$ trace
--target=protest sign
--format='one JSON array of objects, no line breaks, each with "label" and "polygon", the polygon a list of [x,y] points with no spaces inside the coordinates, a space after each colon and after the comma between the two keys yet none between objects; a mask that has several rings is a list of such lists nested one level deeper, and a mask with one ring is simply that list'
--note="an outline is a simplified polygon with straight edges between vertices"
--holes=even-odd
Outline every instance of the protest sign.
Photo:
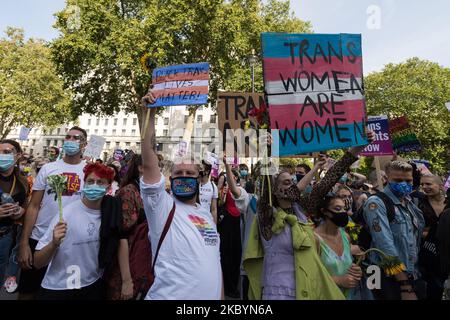
[{"label": "protest sign", "polygon": [[19,139],[23,141],[28,139],[28,136],[31,130],[31,128],[27,128],[23,126],[22,126],[20,130]]},{"label": "protest sign", "polygon": [[445,190],[447,191],[450,187],[450,173],[444,185]]},{"label": "protest sign", "polygon": [[262,33],[263,63],[264,84],[267,95],[271,125],[271,129],[279,129],[279,155],[284,156],[302,154],[317,151],[342,148],[367,144],[365,129],[366,113],[362,82],[362,63],[361,36],[354,34],[304,34]]},{"label": "protest sign", "polygon": [[410,125],[406,116],[403,116],[398,118],[390,120],[389,123],[389,128],[391,135],[392,142],[393,148],[397,153],[403,152],[404,153],[414,151],[420,151],[422,148],[420,142],[414,132]]},{"label": "protest sign", "polygon": [[85,157],[89,157],[95,159],[99,159],[102,152],[104,144],[105,146],[106,139],[100,136],[91,135],[91,139],[90,137],[87,147],[83,154]]},{"label": "protest sign", "polygon": [[[254,108],[259,108],[265,104],[264,99],[264,95],[259,93],[252,93],[220,92],[218,95],[218,105],[217,109],[219,130],[222,132],[222,150],[226,150],[228,154],[238,154],[239,157],[256,157],[256,154],[252,154],[249,149],[250,141],[250,136],[244,137],[245,123],[248,119],[255,127],[256,125],[255,120],[248,115],[249,111]],[[232,142],[234,139],[234,150],[228,150],[226,148],[227,141]],[[242,129],[239,131],[235,130]]]},{"label": "protest sign", "polygon": [[215,178],[217,178],[219,173],[219,158],[217,154],[207,151],[206,150],[204,157],[205,161],[212,166],[211,171],[211,176]]},{"label": "protest sign", "polygon": [[179,105],[192,105],[207,104],[209,89],[209,63],[204,62],[192,64],[177,65],[153,69],[153,93],[156,99],[155,103],[147,106],[150,107],[172,106]]},{"label": "protest sign", "polygon": [[387,116],[369,116],[367,124],[368,129],[374,131],[375,135],[375,140],[364,149],[359,155],[366,156],[377,156],[392,155],[393,153],[392,142],[390,136]]},{"label": "protest sign", "polygon": [[83,154],[83,156],[88,157],[95,159],[99,159],[105,143],[106,141],[105,137],[95,135],[91,135],[89,141],[85,150]]}]

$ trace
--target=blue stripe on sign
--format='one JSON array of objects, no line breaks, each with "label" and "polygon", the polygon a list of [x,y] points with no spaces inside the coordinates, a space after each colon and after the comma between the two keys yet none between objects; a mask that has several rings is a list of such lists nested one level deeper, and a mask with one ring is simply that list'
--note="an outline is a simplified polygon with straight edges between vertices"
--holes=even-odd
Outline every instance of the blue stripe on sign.
[{"label": "blue stripe on sign", "polygon": [[[288,156],[320,151],[335,149],[346,148],[353,146],[365,145],[368,143],[366,138],[362,138],[360,132],[363,129],[364,123],[360,122],[356,124],[344,124],[339,125],[339,135],[340,139],[348,139],[349,141],[342,142],[338,140],[337,135],[338,135],[336,127],[332,127],[333,139],[327,130],[326,133],[321,132],[318,128],[305,127],[303,130],[300,128],[288,130],[279,130],[279,139],[275,139],[276,143],[272,145],[272,148],[279,148],[279,156]],[[284,137],[286,137],[284,146],[283,143]],[[359,132],[355,127],[355,125],[359,128]],[[297,139],[296,144],[293,140]],[[271,151],[276,153],[276,150]]]},{"label": "blue stripe on sign", "polygon": [[[300,44],[303,40],[309,40],[309,46],[305,51],[308,56],[313,58],[315,53],[317,57],[323,57],[316,48],[318,43],[327,57],[328,55],[335,56],[340,55],[340,50],[339,43],[342,42],[342,56],[362,56],[361,41],[361,34],[300,34],[278,33],[261,33],[263,53],[263,58],[291,58],[291,49],[289,45],[285,46],[285,43],[298,43],[298,45],[294,47],[294,56],[298,59]],[[333,50],[328,49],[330,44]],[[351,41],[354,45],[350,45]]]},{"label": "blue stripe on sign", "polygon": [[180,73],[182,72],[186,72],[191,68],[196,68],[205,71],[209,71],[209,63],[207,62],[200,62],[202,63],[197,63],[180,65],[176,65],[158,68],[154,69],[152,75],[154,77],[158,77],[166,75],[167,71],[172,73],[176,72]]},{"label": "blue stripe on sign", "polygon": [[[194,105],[207,104],[208,100],[208,94],[204,94],[202,95],[196,95],[191,98],[188,94],[185,98],[185,96],[181,95],[170,97],[170,99],[164,99],[158,98],[155,104],[148,104],[147,107],[157,107],[166,106],[187,105]],[[195,87],[191,87],[190,90],[195,90]]]}]

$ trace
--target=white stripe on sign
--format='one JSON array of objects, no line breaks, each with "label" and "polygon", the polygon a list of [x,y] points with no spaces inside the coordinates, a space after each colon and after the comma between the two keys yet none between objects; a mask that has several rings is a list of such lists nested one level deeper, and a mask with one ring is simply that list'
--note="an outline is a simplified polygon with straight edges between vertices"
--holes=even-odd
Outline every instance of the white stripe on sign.
[{"label": "white stripe on sign", "polygon": [[153,87],[154,90],[173,89],[188,87],[193,87],[208,86],[209,84],[209,80],[180,80],[178,81],[173,81],[155,84]]},{"label": "white stripe on sign", "polygon": [[[320,96],[320,101],[326,104],[326,100],[331,101],[331,96],[333,93],[333,101],[337,102],[341,102],[351,100],[361,100],[365,97],[358,91],[356,91],[355,94],[349,93],[345,93],[339,94],[336,92],[322,92],[300,93],[290,94],[276,95],[268,96],[268,102],[270,106],[281,105],[288,105],[293,104],[298,105],[304,104],[307,96],[315,103],[319,103],[319,94]],[[322,96],[326,94],[326,97]],[[306,102],[310,102],[307,99]]]},{"label": "white stripe on sign", "polygon": [[332,91],[355,90],[362,89],[362,78],[355,78],[351,81],[350,78],[339,78],[335,81],[334,77],[329,77],[322,82],[322,79],[302,78],[293,78],[289,80],[279,81],[271,81],[266,83],[265,86],[266,92],[269,94],[273,94],[295,92],[301,93],[302,92]]}]

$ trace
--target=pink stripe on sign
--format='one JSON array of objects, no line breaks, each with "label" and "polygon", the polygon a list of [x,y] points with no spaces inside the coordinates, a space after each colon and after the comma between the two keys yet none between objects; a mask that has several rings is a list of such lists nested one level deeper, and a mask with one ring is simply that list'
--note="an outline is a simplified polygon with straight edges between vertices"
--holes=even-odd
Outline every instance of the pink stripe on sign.
[{"label": "pink stripe on sign", "polygon": [[303,78],[307,78],[306,74],[300,74],[300,72],[305,71],[311,76],[310,73],[313,72],[321,79],[324,73],[329,72],[329,78],[333,77],[332,71],[339,72],[345,72],[343,73],[338,73],[337,78],[349,78],[351,73],[355,77],[359,78],[363,75],[362,68],[362,58],[358,57],[353,65],[345,59],[343,64],[338,60],[334,59],[331,65],[322,58],[317,58],[316,64],[312,64],[306,60],[303,65],[296,64],[292,64],[291,58],[264,58],[264,72],[265,82],[270,81],[280,81],[280,72],[284,78],[295,76],[295,71],[298,71],[297,75]]},{"label": "pink stripe on sign", "polygon": [[191,73],[183,73],[171,74],[167,76],[163,76],[155,78],[153,82],[154,84],[159,83],[173,81],[180,81],[188,79],[191,80],[209,80],[209,73],[205,72],[206,73],[201,73],[194,75]]},{"label": "pink stripe on sign", "polygon": [[[297,129],[305,122],[310,120],[314,126],[316,120],[319,125],[324,126],[329,118],[331,121],[331,125],[334,126],[333,118],[347,119],[344,121],[339,121],[339,125],[346,124],[351,124],[354,122],[360,122],[365,119],[364,100],[348,100],[346,101],[342,101],[342,104],[336,105],[333,113],[331,103],[325,104],[325,106],[320,109],[317,103],[316,108],[320,114],[322,108],[323,115],[321,117],[315,110],[313,106],[307,105],[304,109],[302,115],[300,116],[303,108],[303,104],[293,105],[282,105],[270,107],[272,111],[276,111],[270,113],[271,127],[272,129],[276,129],[276,122],[283,125],[282,129],[295,129],[295,123],[297,120]],[[337,113],[343,113],[341,114],[335,114]]]}]

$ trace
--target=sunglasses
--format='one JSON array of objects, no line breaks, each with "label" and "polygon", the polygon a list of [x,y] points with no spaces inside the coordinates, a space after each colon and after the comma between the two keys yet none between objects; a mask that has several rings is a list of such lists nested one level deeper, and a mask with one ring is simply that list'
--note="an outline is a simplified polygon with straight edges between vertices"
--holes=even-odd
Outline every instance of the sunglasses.
[{"label": "sunglasses", "polygon": [[78,141],[84,140],[83,136],[81,135],[73,135],[67,134],[65,137],[66,140],[74,139]]}]

